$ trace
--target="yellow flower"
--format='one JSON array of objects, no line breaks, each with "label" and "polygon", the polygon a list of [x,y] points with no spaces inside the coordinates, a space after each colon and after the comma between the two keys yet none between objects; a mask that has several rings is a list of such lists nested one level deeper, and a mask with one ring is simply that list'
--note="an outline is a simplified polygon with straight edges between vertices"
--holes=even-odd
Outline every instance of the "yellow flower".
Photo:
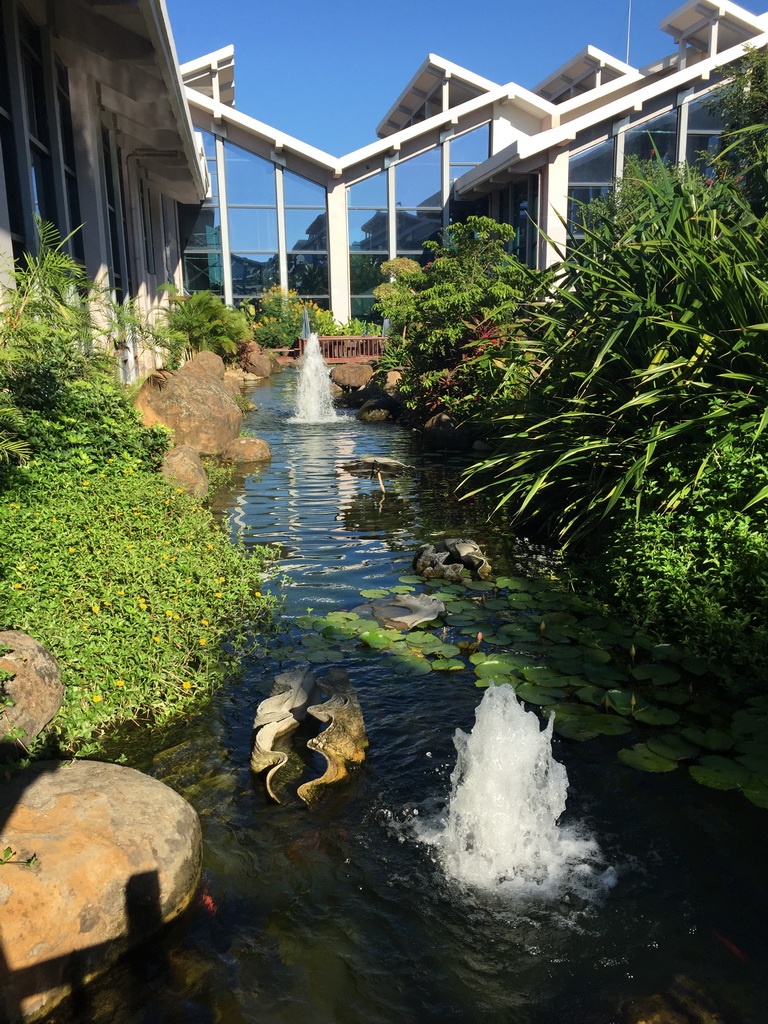
[{"label": "yellow flower", "polygon": [[96,604],[91,606],[91,610],[95,613],[99,613],[99,606],[100,605]]},{"label": "yellow flower", "polygon": [[120,687],[121,687],[125,685],[123,679],[119,679],[115,681],[115,686]]},{"label": "yellow flower", "polygon": [[86,487],[89,486],[89,482],[85,481],[83,483],[82,481],[82,486]]},{"label": "yellow flower", "polygon": [[109,601],[102,601],[103,605],[108,607],[111,606],[111,602]]},{"label": "yellow flower", "polygon": [[198,640],[200,645],[205,645],[207,642],[208,641],[204,638],[202,638]]},{"label": "yellow flower", "polygon": [[119,596],[124,596],[124,591],[122,590],[120,590],[117,592]]},{"label": "yellow flower", "polygon": [[114,461],[114,458],[112,457],[111,456],[108,460],[110,463]]},{"label": "yellow flower", "polygon": [[135,546],[131,544],[132,545],[126,545],[126,550],[129,550],[133,548]]},{"label": "yellow flower", "polygon": [[171,617],[173,616],[173,612],[169,610],[167,610],[166,609],[165,614],[167,617]]},{"label": "yellow flower", "polygon": [[209,624],[208,620],[203,619],[202,621],[201,619],[201,624],[205,626],[209,625]]},{"label": "yellow flower", "polygon": [[186,681],[182,683],[183,689],[190,689],[192,685],[192,683],[188,681]]},{"label": "yellow flower", "polygon": [[71,553],[75,552],[76,548],[71,546],[68,548],[68,552]]},{"label": "yellow flower", "polygon": [[101,702],[102,698],[100,694],[95,694],[92,697],[92,701],[95,703]]},{"label": "yellow flower", "polygon": [[161,642],[161,638],[160,638],[156,636],[152,638],[154,642],[159,643]]},{"label": "yellow flower", "polygon": [[19,589],[19,590],[23,589],[22,584],[18,583],[14,583],[16,584],[13,584],[13,589]]},{"label": "yellow flower", "polygon": [[180,615],[176,614],[173,614],[173,619],[177,620],[180,619]]},{"label": "yellow flower", "polygon": [[215,597],[220,598],[222,595],[222,593],[220,592],[216,592],[214,595]]}]

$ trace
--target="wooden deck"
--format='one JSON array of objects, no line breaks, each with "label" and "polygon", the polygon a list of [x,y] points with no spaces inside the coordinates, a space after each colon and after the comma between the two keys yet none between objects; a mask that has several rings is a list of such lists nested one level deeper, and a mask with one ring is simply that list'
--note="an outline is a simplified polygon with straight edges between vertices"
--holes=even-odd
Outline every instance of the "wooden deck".
[{"label": "wooden deck", "polygon": [[[320,345],[324,360],[328,363],[341,363],[363,361],[378,357],[383,354],[389,341],[386,337],[365,335],[353,336],[319,336],[318,340]],[[303,354],[306,339],[298,339],[298,355]]]}]

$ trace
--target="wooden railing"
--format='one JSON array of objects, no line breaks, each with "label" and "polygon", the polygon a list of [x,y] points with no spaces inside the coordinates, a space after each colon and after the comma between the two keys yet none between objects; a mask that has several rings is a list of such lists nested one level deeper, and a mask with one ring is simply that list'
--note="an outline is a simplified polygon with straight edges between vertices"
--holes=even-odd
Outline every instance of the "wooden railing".
[{"label": "wooden railing", "polygon": [[[388,342],[387,337],[363,335],[351,335],[349,336],[319,336],[318,340],[320,345],[323,356],[326,362],[348,362],[380,357],[386,349]],[[300,338],[298,342],[299,354],[303,354],[306,343],[306,339]]]}]

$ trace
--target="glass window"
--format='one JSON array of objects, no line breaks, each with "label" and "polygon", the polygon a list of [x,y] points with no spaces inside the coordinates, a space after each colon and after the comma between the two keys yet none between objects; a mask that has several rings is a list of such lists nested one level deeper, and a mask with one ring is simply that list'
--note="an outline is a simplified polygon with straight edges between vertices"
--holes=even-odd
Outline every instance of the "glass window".
[{"label": "glass window", "polygon": [[399,208],[440,208],[442,204],[441,173],[441,147],[436,147],[418,156],[396,165],[396,203]]},{"label": "glass window", "polygon": [[279,259],[277,253],[260,255],[240,254],[232,254],[231,261],[233,284],[233,294],[240,296],[257,294],[279,283]]},{"label": "glass window", "polygon": [[351,302],[351,313],[353,318],[364,319],[371,319],[372,308],[376,300],[372,297],[352,297]]},{"label": "glass window", "polygon": [[215,159],[216,154],[215,147],[215,137],[210,133],[206,131],[199,132],[202,136],[204,153],[207,158],[211,159]]},{"label": "glass window", "polygon": [[387,181],[385,172],[380,172],[348,188],[348,207],[353,208],[365,207],[372,208],[385,208],[387,204]]},{"label": "glass window", "polygon": [[613,181],[614,176],[614,153],[615,147],[614,140],[612,139],[571,158],[569,164],[569,182],[574,183],[603,182]]},{"label": "glass window", "polygon": [[272,209],[230,208],[228,212],[229,221],[230,251],[274,251],[278,250],[277,220],[276,211]]},{"label": "glass window", "polygon": [[200,208],[188,205],[179,205],[179,224],[183,249],[219,249],[221,245],[219,208],[214,206]]},{"label": "glass window", "polygon": [[220,253],[209,253],[205,254],[184,254],[183,260],[185,289],[189,292],[208,290],[221,294],[222,290],[222,259]]},{"label": "glass window", "polygon": [[708,99],[703,97],[702,99],[691,101],[688,106],[688,130],[693,131],[697,130],[714,133],[719,132],[723,126],[723,120],[721,116],[707,109]]},{"label": "glass window", "polygon": [[317,207],[325,209],[326,205],[326,192],[324,187],[288,171],[284,171],[284,201],[286,206]]},{"label": "glass window", "polygon": [[378,255],[356,254],[352,253],[350,257],[350,282],[352,295],[373,295],[373,289],[385,281],[380,268],[387,259],[387,255]]},{"label": "glass window", "polygon": [[352,210],[348,212],[349,234],[349,250],[366,251],[379,251],[388,252],[388,218],[386,210]]},{"label": "glass window", "polygon": [[485,125],[463,135],[450,139],[450,164],[467,164],[476,165],[486,160],[489,154],[489,126]]},{"label": "glass window", "polygon": [[624,144],[624,154],[625,160],[630,156],[645,160],[654,159],[658,156],[665,161],[674,161],[676,157],[677,125],[677,110],[633,127],[626,132]]},{"label": "glass window", "polygon": [[328,295],[328,264],[327,255],[288,254],[288,285],[290,289],[294,289],[301,295]]},{"label": "glass window", "polygon": [[225,143],[226,178],[227,186],[227,202],[232,205],[249,205],[276,206],[275,177],[275,169],[272,163],[230,143]]},{"label": "glass window", "polygon": [[686,142],[686,162],[695,167],[704,174],[709,173],[712,169],[714,158],[719,150],[720,134],[709,135],[705,134],[694,134],[688,136]]},{"label": "glass window", "polygon": [[207,166],[210,184],[210,189],[208,194],[208,198],[218,200],[219,195],[217,167],[215,161],[208,161]]},{"label": "glass window", "polygon": [[574,225],[580,225],[584,218],[584,207],[595,199],[605,195],[612,191],[613,185],[603,185],[599,186],[582,186],[569,188],[568,219],[569,226],[573,231]]},{"label": "glass window", "polygon": [[424,242],[428,240],[439,240],[442,227],[442,212],[408,211],[397,211],[397,250],[420,250]]},{"label": "glass window", "polygon": [[327,250],[327,213],[315,209],[311,210],[289,209],[285,213],[288,250]]}]

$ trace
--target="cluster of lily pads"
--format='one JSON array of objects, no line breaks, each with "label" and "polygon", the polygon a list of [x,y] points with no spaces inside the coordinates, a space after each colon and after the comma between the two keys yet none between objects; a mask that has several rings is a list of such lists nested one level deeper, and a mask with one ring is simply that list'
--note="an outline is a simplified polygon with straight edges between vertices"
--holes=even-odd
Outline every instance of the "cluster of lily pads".
[{"label": "cluster of lily pads", "polygon": [[477,687],[506,683],[512,685],[520,699],[555,717],[555,731],[566,740],[584,741],[600,736],[629,736],[638,742],[617,752],[621,762],[644,772],[669,772],[684,764],[697,782],[715,789],[738,789],[757,806],[768,807],[768,696],[752,696],[736,712],[722,695],[727,672],[723,667],[632,630],[601,608],[574,594],[557,590],[557,582],[504,576],[488,582],[466,579],[452,584],[406,574],[393,588],[361,591],[361,598],[368,600],[425,590],[445,604],[445,614],[408,632],[385,627],[356,611],[333,611],[322,617],[310,614],[297,618],[303,658],[311,663],[332,663],[355,657],[384,656],[395,675],[410,677],[436,672],[473,672]]}]

